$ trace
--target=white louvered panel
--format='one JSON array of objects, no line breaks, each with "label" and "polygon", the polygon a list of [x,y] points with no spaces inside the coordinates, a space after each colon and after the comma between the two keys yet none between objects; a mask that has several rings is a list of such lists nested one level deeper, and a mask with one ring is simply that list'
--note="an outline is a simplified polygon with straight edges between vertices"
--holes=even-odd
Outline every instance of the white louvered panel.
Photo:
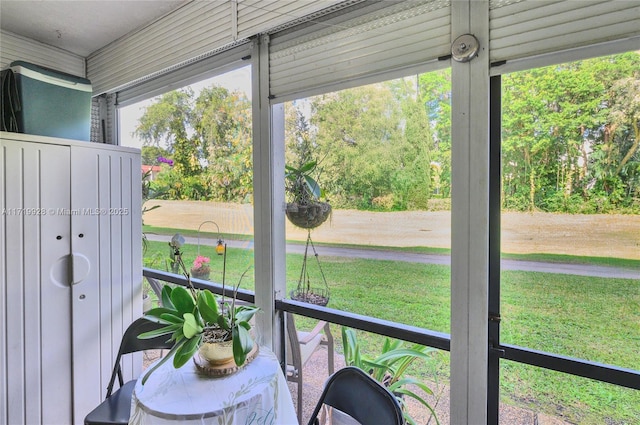
[{"label": "white louvered panel", "polygon": [[118,96],[117,100],[118,106],[125,106],[193,83],[212,76],[221,74],[233,68],[241,66],[251,54],[252,50],[252,43],[248,41],[244,42],[239,42],[237,46],[226,48],[222,51],[202,60],[194,62],[180,68],[179,72],[174,72],[164,73],[156,78],[146,80],[142,83],[118,92]]},{"label": "white louvered panel", "polygon": [[389,7],[341,22],[328,28],[324,26],[317,32],[301,38],[289,37],[280,41],[276,38],[272,39],[270,60],[271,95],[277,97],[289,97],[294,93],[378,74],[394,69],[405,68],[430,61],[449,54],[450,48],[450,3],[445,1],[398,2]]},{"label": "white louvered panel", "polygon": [[640,35],[640,1],[572,1],[525,1],[492,8],[490,12],[490,54],[492,62],[530,57],[542,54],[577,48],[614,40],[619,40]]},{"label": "white louvered panel", "polygon": [[90,56],[87,61],[87,73],[94,89],[94,94],[98,94],[128,85],[137,80],[143,79],[179,64],[192,60],[233,42],[231,27],[231,6],[229,2],[205,2],[191,2],[140,31],[130,35],[112,44]]},{"label": "white louvered panel", "polygon": [[321,10],[342,2],[338,0],[309,1],[291,0],[243,0],[238,2],[238,35],[240,38],[247,37],[254,35],[317,12]]},{"label": "white louvered panel", "polygon": [[61,49],[19,36],[5,31],[0,31],[0,69],[5,69],[13,61],[20,60],[66,73],[81,77],[85,77],[85,63],[84,58]]}]

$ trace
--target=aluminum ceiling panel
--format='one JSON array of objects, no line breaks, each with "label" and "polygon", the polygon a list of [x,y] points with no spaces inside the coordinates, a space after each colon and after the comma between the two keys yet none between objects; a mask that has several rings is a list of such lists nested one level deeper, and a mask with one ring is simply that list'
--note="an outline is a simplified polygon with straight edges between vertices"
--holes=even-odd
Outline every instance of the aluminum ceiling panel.
[{"label": "aluminum ceiling panel", "polygon": [[328,86],[387,72],[394,69],[406,68],[437,59],[450,53],[450,34],[451,28],[450,3],[446,1],[396,2],[387,7],[337,23],[318,25],[318,31],[299,37],[289,34],[279,40],[277,36],[272,40],[270,54],[271,96],[289,98],[295,93],[305,92],[316,87]]},{"label": "aluminum ceiling panel", "polygon": [[8,67],[11,62],[18,60],[24,61],[77,76],[85,77],[85,63],[84,58],[60,49],[54,48],[48,45],[3,31],[0,34],[0,70]]},{"label": "aluminum ceiling panel", "polygon": [[87,73],[94,86],[94,94],[110,91],[153,76],[166,70],[197,59],[223,46],[233,43],[231,12],[231,2],[192,2],[145,28],[108,46],[87,59]]},{"label": "aluminum ceiling panel", "polygon": [[238,3],[238,38],[246,37],[265,32],[269,30],[290,22],[313,14],[342,2],[338,0],[312,1],[288,0],[243,0]]},{"label": "aluminum ceiling panel", "polygon": [[527,1],[501,5],[490,10],[490,54],[491,62],[506,61],[577,48],[615,40],[620,40],[640,35],[640,1],[598,1],[584,0],[582,1],[549,1],[545,2]]}]

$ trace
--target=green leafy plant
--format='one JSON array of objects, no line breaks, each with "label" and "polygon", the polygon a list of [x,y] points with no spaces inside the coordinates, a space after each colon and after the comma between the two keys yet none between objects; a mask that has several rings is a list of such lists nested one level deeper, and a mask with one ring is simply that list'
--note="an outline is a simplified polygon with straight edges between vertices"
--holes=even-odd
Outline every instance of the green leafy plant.
[{"label": "green leafy plant", "polygon": [[427,394],[433,395],[433,391],[424,383],[412,377],[405,376],[409,367],[415,360],[422,359],[426,361],[431,360],[434,349],[417,344],[405,348],[402,341],[386,338],[380,354],[375,358],[371,359],[361,354],[359,341],[355,330],[343,326],[342,337],[346,365],[358,367],[368,373],[395,395],[403,408],[403,412],[406,422],[410,424],[416,424],[415,420],[409,415],[404,399],[405,395],[412,398],[429,409],[435,420],[439,424],[434,408],[420,395],[408,388],[409,385],[415,385]]},{"label": "green leafy plant", "polygon": [[290,196],[290,201],[304,205],[317,201],[323,196],[323,192],[313,175],[317,168],[318,164],[316,160],[312,160],[303,164],[298,168],[288,165],[285,166],[285,177],[287,181],[286,189]]},{"label": "green leafy plant", "polygon": [[[255,306],[237,305],[236,300],[237,291],[244,273],[235,287],[231,298],[217,295],[207,289],[201,290],[195,289],[181,255],[180,248],[185,239],[177,233],[170,243],[174,250],[174,258],[187,279],[188,287],[164,285],[161,295],[161,306],[148,311],[144,317],[149,320],[166,326],[137,336],[142,339],[166,335],[176,343],[168,354],[146,374],[142,381],[143,385],[154,371],[173,356],[173,367],[179,368],[192,358],[203,342],[215,342],[232,341],[234,361],[239,366],[243,365],[254,343],[249,333],[251,326],[249,321],[259,309]],[[225,284],[223,271],[223,294]]]}]

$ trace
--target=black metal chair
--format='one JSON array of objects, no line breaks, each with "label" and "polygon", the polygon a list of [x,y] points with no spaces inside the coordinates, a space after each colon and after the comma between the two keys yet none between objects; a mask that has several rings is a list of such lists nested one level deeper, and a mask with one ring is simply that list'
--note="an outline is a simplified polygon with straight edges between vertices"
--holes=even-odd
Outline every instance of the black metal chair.
[{"label": "black metal chair", "polygon": [[350,366],[339,370],[327,380],[322,394],[309,421],[309,425],[316,423],[318,415],[323,405],[327,405],[347,414],[363,425],[404,425],[404,420],[402,410],[395,396],[374,379],[357,367]]},{"label": "black metal chair", "polygon": [[[171,349],[174,341],[169,342],[166,335],[150,339],[140,339],[136,336],[140,334],[165,326],[160,325],[142,318],[138,318],[130,325],[125,332],[122,339],[108,386],[106,399],[85,417],[84,425],[103,425],[128,424],[130,415],[132,393],[136,383],[136,378],[124,383],[121,367],[121,359],[123,355],[150,349]],[[117,376],[120,387],[114,392],[113,388]]]}]

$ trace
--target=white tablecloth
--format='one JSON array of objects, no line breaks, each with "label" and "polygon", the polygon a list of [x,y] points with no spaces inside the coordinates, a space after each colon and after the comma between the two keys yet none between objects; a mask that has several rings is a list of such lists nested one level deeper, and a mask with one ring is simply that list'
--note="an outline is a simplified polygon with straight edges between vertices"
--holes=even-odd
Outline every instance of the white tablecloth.
[{"label": "white tablecloth", "polygon": [[200,374],[192,360],[179,369],[173,368],[172,359],[153,372],[143,387],[139,378],[133,393],[130,424],[135,425],[158,424],[172,424],[259,425],[293,425],[298,423],[288,386],[277,359],[269,349],[260,346],[257,357],[234,374],[224,377],[212,377]]}]

